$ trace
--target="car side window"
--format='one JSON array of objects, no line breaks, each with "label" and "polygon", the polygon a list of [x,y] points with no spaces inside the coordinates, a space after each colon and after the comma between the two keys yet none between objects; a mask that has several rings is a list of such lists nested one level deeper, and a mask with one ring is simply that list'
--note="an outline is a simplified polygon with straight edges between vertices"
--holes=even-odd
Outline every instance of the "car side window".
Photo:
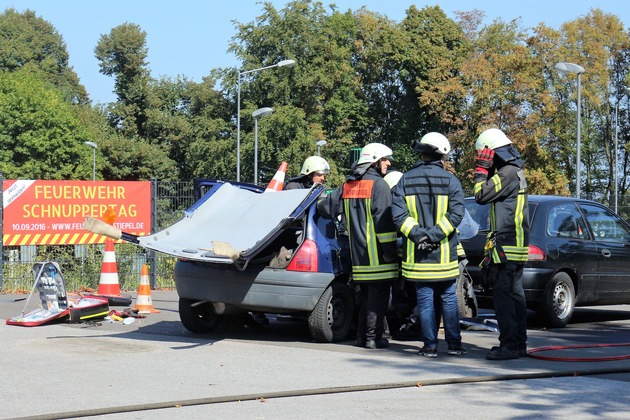
[{"label": "car side window", "polygon": [[596,239],[597,240],[602,240],[618,242],[630,243],[630,229],[626,223],[617,215],[608,208],[587,204],[580,204],[580,207],[583,211],[588,224]]},{"label": "car side window", "polygon": [[564,204],[560,204],[550,207],[547,220],[547,235],[553,237],[558,237],[578,239],[584,239],[588,238],[588,232],[584,221],[580,212],[573,203],[568,203]]},{"label": "car side window", "polygon": [[490,227],[489,213],[490,207],[489,205],[483,205],[479,204],[472,200],[465,200],[465,207],[468,211],[473,220],[479,225],[479,231],[489,231]]}]

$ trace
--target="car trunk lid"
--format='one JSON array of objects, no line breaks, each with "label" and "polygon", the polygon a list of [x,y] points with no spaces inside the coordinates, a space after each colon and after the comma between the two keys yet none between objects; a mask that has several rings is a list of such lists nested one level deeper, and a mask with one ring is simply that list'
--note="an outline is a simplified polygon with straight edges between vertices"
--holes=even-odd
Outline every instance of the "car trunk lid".
[{"label": "car trunk lid", "polygon": [[314,202],[324,189],[321,185],[313,188],[261,193],[237,187],[229,183],[221,183],[212,188],[204,197],[189,209],[185,211],[182,219],[169,227],[153,234],[139,238],[139,245],[143,247],[170,255],[191,260],[230,264],[238,261],[245,263],[253,258],[282,232],[284,228],[303,216],[308,207]]}]

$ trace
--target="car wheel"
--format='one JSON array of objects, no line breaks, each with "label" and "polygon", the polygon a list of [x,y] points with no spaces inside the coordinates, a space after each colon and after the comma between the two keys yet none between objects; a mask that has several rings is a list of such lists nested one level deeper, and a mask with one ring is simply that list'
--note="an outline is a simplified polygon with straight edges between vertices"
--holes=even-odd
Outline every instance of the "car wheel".
[{"label": "car wheel", "polygon": [[456,283],[456,293],[459,317],[462,318],[475,318],[478,314],[478,305],[475,293],[474,292],[472,279],[467,275],[465,271],[461,271]]},{"label": "car wheel", "polygon": [[213,304],[210,302],[198,301],[186,298],[179,298],[179,310],[180,320],[186,329],[194,333],[206,333],[214,331],[221,321],[221,315],[217,314]]},{"label": "car wheel", "polygon": [[549,327],[562,327],[566,326],[572,317],[575,305],[575,290],[570,276],[565,273],[561,272],[554,275],[547,285],[541,304],[539,308],[538,312],[543,321],[547,323]]},{"label": "car wheel", "polygon": [[354,308],[353,293],[352,289],[347,285],[340,282],[334,282],[323,293],[308,319],[309,329],[312,336],[317,342],[336,342],[345,340],[349,333],[352,324]]}]

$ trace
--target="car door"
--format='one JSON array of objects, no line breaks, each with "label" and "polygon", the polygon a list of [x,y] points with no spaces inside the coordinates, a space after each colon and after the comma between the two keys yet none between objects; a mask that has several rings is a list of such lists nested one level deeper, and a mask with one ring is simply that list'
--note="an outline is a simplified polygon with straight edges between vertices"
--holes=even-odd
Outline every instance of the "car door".
[{"label": "car door", "polygon": [[[597,298],[600,273],[600,252],[592,238],[582,214],[574,201],[564,200],[558,202],[553,202],[539,209],[539,214],[534,215],[534,220],[540,220],[542,215],[546,213],[545,227],[546,235],[544,248],[547,253],[547,262],[542,262],[556,271],[564,271],[575,272],[578,277],[578,283],[576,289],[578,302],[590,301]],[[543,246],[535,241],[541,237],[533,234],[531,240],[534,245]],[[534,232],[539,227],[537,223],[533,228]]]},{"label": "car door", "polygon": [[597,292],[598,298],[597,303],[625,303],[630,302],[630,226],[610,209],[604,206],[593,203],[587,203],[581,202],[579,206],[583,213],[592,235],[599,254],[599,276]]}]

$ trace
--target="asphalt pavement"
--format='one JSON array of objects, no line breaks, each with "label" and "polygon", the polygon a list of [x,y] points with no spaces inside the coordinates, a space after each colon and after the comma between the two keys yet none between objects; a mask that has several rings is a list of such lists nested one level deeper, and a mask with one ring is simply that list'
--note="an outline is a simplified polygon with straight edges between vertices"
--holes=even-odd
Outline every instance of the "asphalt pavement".
[{"label": "asphalt pavement", "polygon": [[[490,361],[484,358],[488,349],[497,343],[497,332],[476,328],[462,331],[463,342],[470,352],[465,356],[447,356],[445,342],[440,343],[438,358],[430,359],[417,355],[421,343],[415,340],[393,341],[388,349],[370,350],[353,346],[353,341],[329,344],[314,343],[303,320],[271,318],[270,325],[254,329],[236,322],[226,323],[210,335],[188,333],[179,321],[176,291],[152,291],[152,304],[159,311],[128,325],[121,322],[65,323],[28,327],[0,324],[0,383],[1,419],[20,418],[195,419],[199,418],[276,419],[434,418],[445,419],[480,418],[488,419],[541,418],[564,418],[569,415],[574,419],[630,418],[630,347],[630,305],[579,309],[567,329],[547,329],[531,320],[528,331],[530,351],[550,347],[550,351],[535,351],[532,355],[545,358],[523,357],[516,360]],[[35,308],[38,300],[32,297],[27,308],[24,295],[0,294],[0,315],[5,319]]]}]

